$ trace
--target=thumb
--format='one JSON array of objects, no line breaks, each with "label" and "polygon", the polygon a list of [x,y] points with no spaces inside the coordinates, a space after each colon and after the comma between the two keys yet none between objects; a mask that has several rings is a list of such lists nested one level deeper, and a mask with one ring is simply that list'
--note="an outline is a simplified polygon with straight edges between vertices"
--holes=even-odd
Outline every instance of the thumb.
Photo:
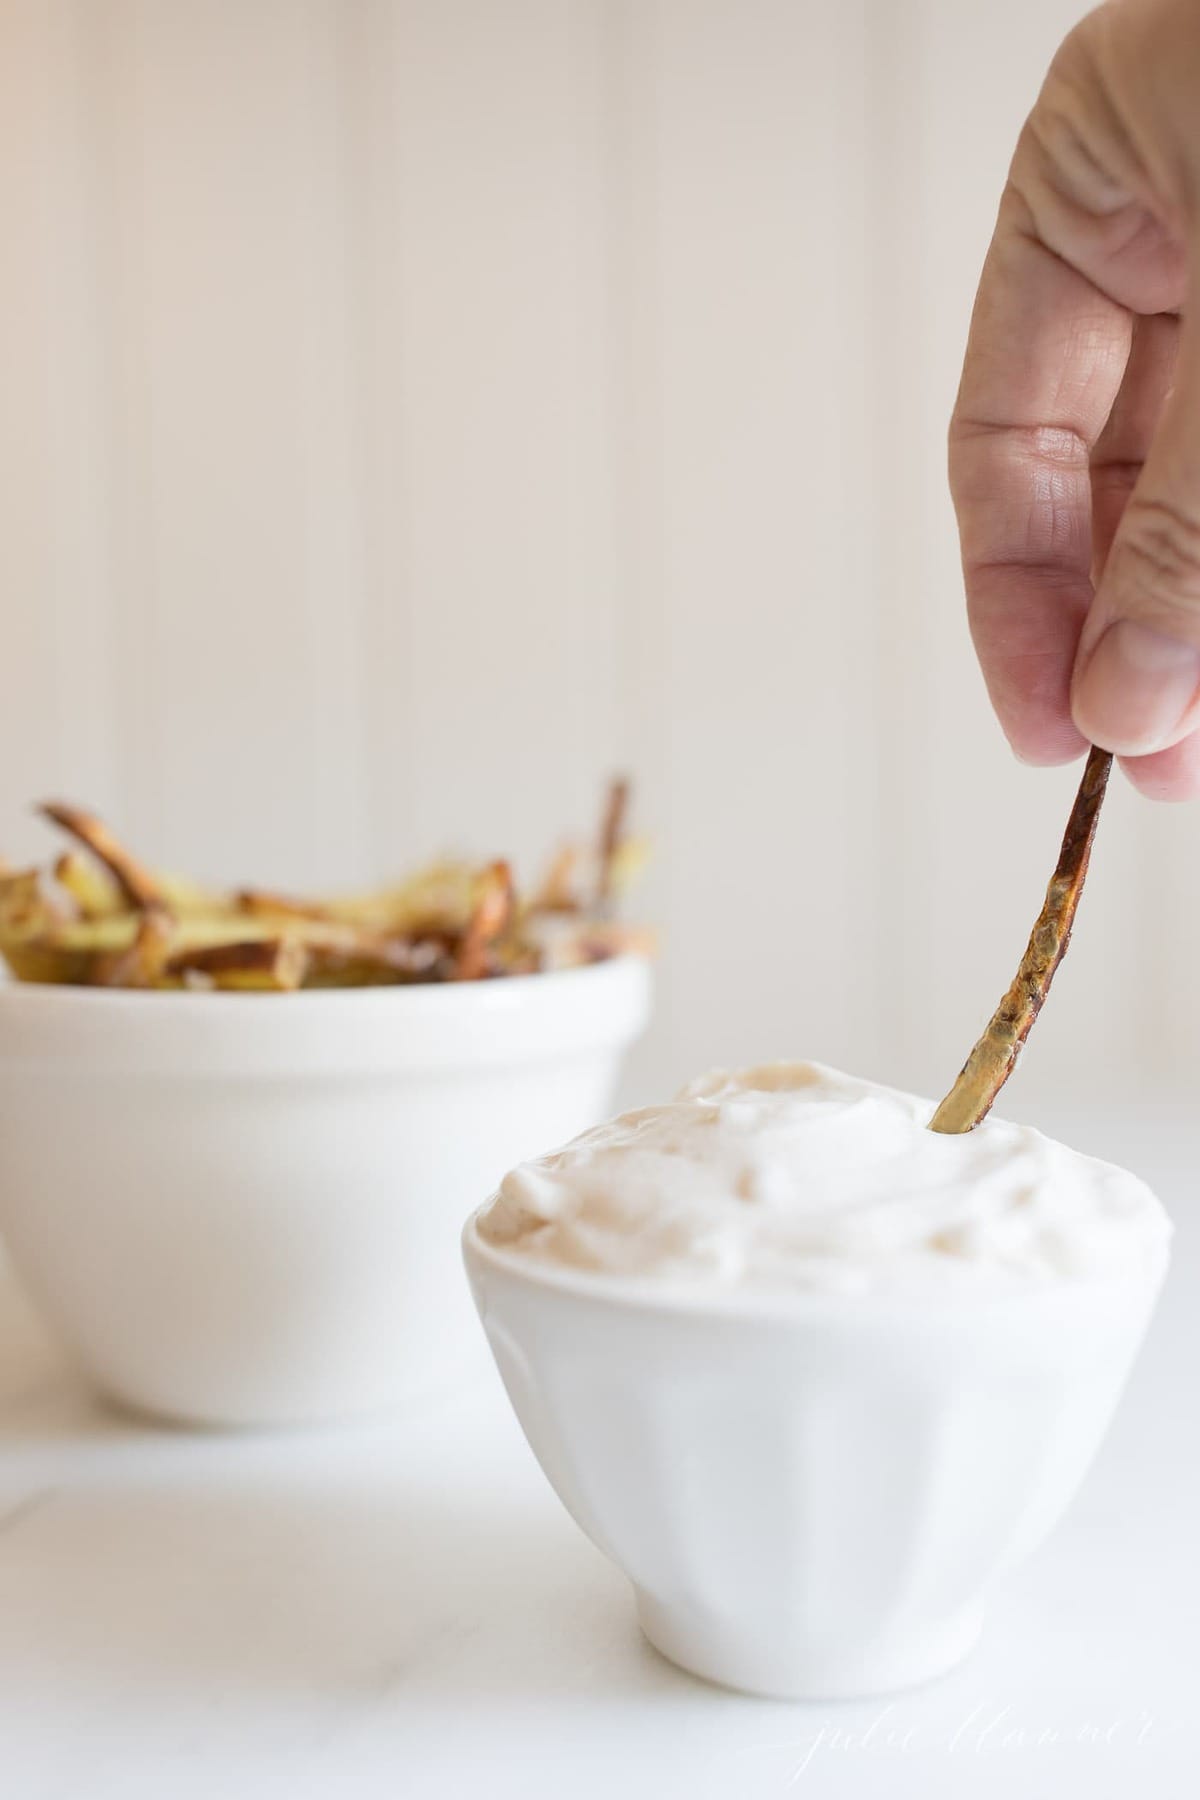
[{"label": "thumb", "polygon": [[1188,735],[1200,721],[1200,337],[1195,319],[1187,319],[1182,335],[1176,381],[1140,476],[1128,500],[1081,636],[1072,682],[1072,709],[1075,725],[1089,741],[1123,755],[1139,756],[1169,747]]}]

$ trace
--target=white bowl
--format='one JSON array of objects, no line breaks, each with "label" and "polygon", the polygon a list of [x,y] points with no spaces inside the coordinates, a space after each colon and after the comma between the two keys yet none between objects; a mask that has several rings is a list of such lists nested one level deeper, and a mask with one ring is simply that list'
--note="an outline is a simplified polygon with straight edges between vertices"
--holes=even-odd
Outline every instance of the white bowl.
[{"label": "white bowl", "polygon": [[787,1294],[771,1297],[666,1289],[655,1282],[569,1272],[488,1245],[473,1216],[463,1235],[469,1281],[500,1372],[528,1440],[559,1496],[587,1535],[633,1582],[643,1632],[668,1659],[729,1687],[785,1698],[849,1698],[911,1686],[949,1669],[975,1644],[992,1584],[1042,1540],[1072,1498],[1103,1436],[1153,1309],[1162,1274],[1105,1285],[1062,1284],[972,1303]]},{"label": "white bowl", "polygon": [[515,1161],[593,1124],[610,1107],[621,1056],[648,1018],[650,975],[644,960],[626,957],[575,971],[448,985],[274,994],[120,992],[7,984],[0,986],[0,1229],[20,1273],[97,1387],[133,1407],[187,1421],[240,1424],[305,1422],[391,1407],[444,1382],[477,1339],[457,1252],[462,1212]]}]

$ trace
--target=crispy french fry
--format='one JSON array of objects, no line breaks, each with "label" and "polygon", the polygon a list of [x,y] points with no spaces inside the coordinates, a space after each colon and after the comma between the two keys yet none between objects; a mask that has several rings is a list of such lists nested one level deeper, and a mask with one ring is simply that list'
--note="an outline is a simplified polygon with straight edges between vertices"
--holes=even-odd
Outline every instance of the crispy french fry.
[{"label": "crispy french fry", "polygon": [[1063,840],[1058,862],[1017,974],[946,1098],[940,1103],[929,1124],[938,1133],[967,1133],[985,1117],[1016,1064],[1019,1054],[1048,994],[1055,972],[1067,949],[1086,874],[1112,759],[1110,753],[1094,748],[1090,751]]},{"label": "crispy french fry", "polygon": [[624,839],[630,796],[630,783],[626,777],[617,777],[610,783],[601,828],[597,858],[597,878],[595,900],[596,911],[604,918],[612,909],[614,864]]},{"label": "crispy french fry", "polygon": [[57,889],[41,870],[33,868],[0,877],[0,941],[27,939],[53,932],[70,924],[77,916],[77,910],[70,898]]},{"label": "crispy french fry", "polygon": [[164,897],[157,879],[123,848],[103,822],[82,810],[64,803],[48,802],[39,808],[43,816],[57,824],[84,845],[112,874],[132,907],[140,912],[164,904]]},{"label": "crispy french fry", "polygon": [[317,942],[308,944],[310,959],[305,985],[311,987],[392,985],[445,979],[452,973],[452,961],[444,943],[431,940],[386,939],[376,942],[365,936],[357,942],[343,946]]},{"label": "crispy french fry", "polygon": [[504,861],[496,861],[485,870],[479,884],[478,897],[455,958],[454,977],[461,980],[479,979],[490,971],[490,950],[511,923],[514,909],[514,889],[510,866]]},{"label": "crispy french fry", "polygon": [[73,950],[34,940],[29,942],[8,941],[0,943],[0,954],[14,977],[21,982],[45,985],[88,985],[95,960],[95,953]]},{"label": "crispy french fry", "polygon": [[619,899],[639,880],[649,862],[651,853],[649,840],[644,837],[627,837],[621,841],[613,855],[610,865],[610,894],[615,899]]},{"label": "crispy french fry", "polygon": [[83,919],[94,919],[106,917],[127,910],[128,900],[120,886],[104,866],[72,850],[59,857],[54,865],[54,876],[59,885],[73,899]]},{"label": "crispy french fry", "polygon": [[164,903],[178,918],[219,912],[228,914],[231,905],[228,897],[185,877],[173,873],[157,872],[155,877]]},{"label": "crispy french fry", "polygon": [[575,914],[583,908],[577,887],[579,868],[581,858],[579,848],[574,845],[565,845],[556,853],[530,903],[528,910],[532,913],[541,912]]},{"label": "crispy french fry", "polygon": [[122,951],[97,954],[90,973],[92,985],[128,988],[151,988],[161,979],[175,936],[174,922],[170,914],[160,907],[152,907],[139,915],[133,943]]},{"label": "crispy french fry", "polygon": [[310,908],[264,891],[246,890],[237,896],[238,907],[247,907],[248,916],[272,934],[286,935],[304,944],[309,959],[304,981],[305,986],[363,986],[436,978],[440,965],[444,965],[453,937],[444,931],[436,938],[422,939],[335,919],[326,906],[315,904]]},{"label": "crispy french fry", "polygon": [[180,951],[167,959],[163,973],[170,977],[204,976],[214,987],[226,988],[294,990],[302,984],[308,965],[309,952],[298,938],[286,937],[243,940]]},{"label": "crispy french fry", "polygon": [[322,903],[298,900],[266,890],[249,888],[238,891],[234,903],[238,911],[254,916],[270,919],[293,919],[327,921],[331,915]]},{"label": "crispy french fry", "polygon": [[421,936],[431,932],[461,933],[469,920],[474,902],[478,875],[477,866],[447,859],[435,862],[402,883],[368,893],[326,899],[322,904],[330,919],[362,926],[391,935]]}]

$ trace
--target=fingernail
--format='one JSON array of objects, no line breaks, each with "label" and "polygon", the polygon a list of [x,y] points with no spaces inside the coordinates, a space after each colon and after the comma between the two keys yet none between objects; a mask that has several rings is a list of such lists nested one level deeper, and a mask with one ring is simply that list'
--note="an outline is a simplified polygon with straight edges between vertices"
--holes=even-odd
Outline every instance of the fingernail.
[{"label": "fingernail", "polygon": [[1072,707],[1078,728],[1094,742],[1122,754],[1142,755],[1163,747],[1173,739],[1200,687],[1200,648],[1130,620],[1121,620],[1111,625],[1098,642],[1075,687]]}]

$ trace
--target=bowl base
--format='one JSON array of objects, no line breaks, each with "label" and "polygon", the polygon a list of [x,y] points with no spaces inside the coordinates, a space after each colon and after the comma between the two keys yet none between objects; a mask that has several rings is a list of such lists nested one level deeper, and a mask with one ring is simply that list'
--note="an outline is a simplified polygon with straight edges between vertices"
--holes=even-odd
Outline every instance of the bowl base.
[{"label": "bowl base", "polygon": [[919,1686],[948,1672],[970,1653],[982,1633],[983,1611],[975,1607],[923,1631],[885,1632],[857,1648],[824,1649],[794,1640],[779,1646],[741,1632],[722,1621],[662,1603],[641,1589],[635,1589],[639,1626],[651,1645],[669,1660],[690,1673],[721,1686],[769,1698],[803,1701],[867,1698]]},{"label": "bowl base", "polygon": [[484,1354],[465,1351],[425,1378],[380,1385],[377,1377],[330,1391],[321,1396],[294,1390],[252,1394],[234,1392],[228,1385],[193,1384],[190,1388],[160,1388],[156,1391],[95,1372],[83,1364],[79,1371],[82,1379],[103,1407],[139,1425],[196,1433],[315,1432],[382,1425],[420,1415],[474,1389],[491,1374]]}]

